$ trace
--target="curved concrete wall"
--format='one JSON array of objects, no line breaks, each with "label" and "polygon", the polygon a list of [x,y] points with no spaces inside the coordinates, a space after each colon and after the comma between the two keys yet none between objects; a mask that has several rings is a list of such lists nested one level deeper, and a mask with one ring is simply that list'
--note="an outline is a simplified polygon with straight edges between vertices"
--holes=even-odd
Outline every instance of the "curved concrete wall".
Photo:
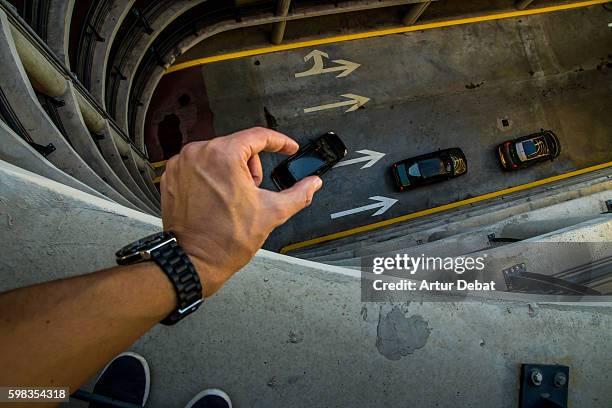
[{"label": "curved concrete wall", "polygon": [[[390,406],[516,408],[519,365],[525,362],[570,364],[569,406],[607,408],[612,395],[607,376],[612,346],[605,329],[612,326],[609,305],[532,303],[515,300],[474,298],[472,302],[396,302],[362,303],[359,277],[357,272],[261,251],[217,293],[206,300],[199,311],[173,328],[157,326],[131,347],[146,357],[156,373],[148,404],[157,407],[182,406],[202,388],[219,387],[228,392],[236,406],[277,407],[386,407]],[[0,219],[6,220],[0,229],[0,290],[86,273],[113,265],[116,248],[161,229],[161,220],[97,198],[0,161]]]},{"label": "curved concrete wall", "polygon": [[19,135],[15,134],[11,128],[0,119],[0,159],[29,171],[87,193],[104,199],[108,199],[107,197],[62,171],[51,163],[20,137]]},{"label": "curved concrete wall", "polygon": [[108,58],[115,36],[125,16],[129,11],[135,0],[110,0],[110,9],[98,33],[105,40],[102,42],[95,41],[94,46],[91,64],[90,85],[90,90],[94,96],[103,107],[105,106],[105,81]]},{"label": "curved concrete wall", "polygon": [[49,9],[47,29],[47,43],[52,50],[64,64],[68,68],[70,68],[69,53],[69,40],[72,14],[76,0],[50,0],[49,5]]},{"label": "curved concrete wall", "polygon": [[110,186],[87,165],[72,147],[50,119],[40,104],[30,83],[15,47],[12,37],[9,23],[4,13],[0,11],[0,58],[3,62],[0,66],[0,77],[4,78],[2,89],[9,104],[20,108],[15,110],[18,119],[35,142],[44,145],[52,143],[57,149],[47,157],[58,168],[122,205],[134,206]]},{"label": "curved concrete wall", "polygon": [[165,28],[173,21],[180,16],[205,0],[176,0],[171,2],[167,8],[153,18],[148,18],[149,25],[154,32],[150,36],[142,32],[137,43],[127,51],[123,61],[122,70],[127,79],[120,82],[117,93],[115,112],[115,118],[117,122],[126,133],[128,132],[128,114],[129,94],[133,81],[136,70],[146,52],[156,39],[161,32]]},{"label": "curved concrete wall", "polygon": [[[67,172],[109,198],[128,206],[152,213],[158,213],[159,201],[158,194],[149,178],[148,164],[141,153],[134,151],[134,145],[127,142],[116,126],[81,85],[72,83],[68,70],[56,56],[16,14],[14,10],[3,8],[0,12],[2,19],[1,50],[7,63],[2,66],[4,78],[12,78],[1,85],[8,104],[28,137],[43,145],[52,142],[57,150],[47,157],[57,168],[60,173]],[[74,6],[72,0],[67,1],[58,0],[51,3],[48,20],[65,18],[70,20],[71,11]],[[54,123],[41,106],[34,88],[42,95],[55,98],[59,102],[56,107],[58,124]],[[143,183],[141,188],[132,177],[120,157],[115,140],[125,152],[123,156],[126,160],[137,161],[139,168],[146,176],[138,175],[138,183]],[[101,138],[97,146],[93,136]],[[104,142],[105,134],[112,140]],[[60,127],[65,134],[59,132]]]},{"label": "curved concrete wall", "polygon": [[[119,136],[115,136],[115,132],[107,122],[101,134],[102,138],[98,142],[101,152],[106,160],[126,186],[128,186],[148,208],[156,209],[156,205],[148,196],[132,176],[126,164],[128,160],[131,161],[131,155],[122,155],[117,145],[126,145]],[[119,140],[118,144],[115,140]]]},{"label": "curved concrete wall", "polygon": [[72,83],[68,81],[67,92],[63,95],[64,105],[57,108],[58,113],[65,129],[72,136],[71,141],[73,147],[85,162],[101,177],[117,191],[121,194],[133,204],[144,211],[154,213],[154,210],[150,208],[139,199],[120,179],[105,160],[101,154],[86,126],[79,108],[75,90]]}]

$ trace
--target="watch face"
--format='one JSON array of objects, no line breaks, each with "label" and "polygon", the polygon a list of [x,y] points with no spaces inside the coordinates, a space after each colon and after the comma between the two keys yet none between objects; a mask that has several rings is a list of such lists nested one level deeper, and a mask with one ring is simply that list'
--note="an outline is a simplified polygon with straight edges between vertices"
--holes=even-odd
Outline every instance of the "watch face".
[{"label": "watch face", "polygon": [[122,265],[142,261],[142,251],[152,248],[164,241],[174,238],[174,234],[170,232],[161,232],[159,233],[153,234],[138,240],[124,247],[118,251],[116,253],[117,262]]}]

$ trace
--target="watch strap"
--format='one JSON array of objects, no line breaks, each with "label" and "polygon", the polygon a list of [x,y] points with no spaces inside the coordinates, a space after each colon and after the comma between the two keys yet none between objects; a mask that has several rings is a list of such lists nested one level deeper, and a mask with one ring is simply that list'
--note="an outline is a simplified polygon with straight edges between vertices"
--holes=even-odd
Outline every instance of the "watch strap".
[{"label": "watch strap", "polygon": [[167,275],[171,281],[175,289],[177,297],[177,307],[171,314],[160,322],[165,325],[173,325],[188,315],[197,310],[203,300],[202,295],[202,286],[197,271],[188,256],[175,240],[171,240],[165,244],[150,251],[151,259],[153,259]]}]

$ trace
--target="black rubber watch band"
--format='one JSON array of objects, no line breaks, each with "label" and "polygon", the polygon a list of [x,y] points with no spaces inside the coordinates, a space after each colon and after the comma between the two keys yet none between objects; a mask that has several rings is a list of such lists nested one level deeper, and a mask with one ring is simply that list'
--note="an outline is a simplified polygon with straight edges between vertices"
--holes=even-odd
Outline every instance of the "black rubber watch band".
[{"label": "black rubber watch band", "polygon": [[190,260],[181,247],[173,240],[160,247],[150,251],[151,259],[153,259],[167,275],[174,287],[177,295],[177,308],[169,316],[160,322],[165,325],[173,325],[188,315],[197,310],[203,300],[202,295],[202,286],[198,274]]}]

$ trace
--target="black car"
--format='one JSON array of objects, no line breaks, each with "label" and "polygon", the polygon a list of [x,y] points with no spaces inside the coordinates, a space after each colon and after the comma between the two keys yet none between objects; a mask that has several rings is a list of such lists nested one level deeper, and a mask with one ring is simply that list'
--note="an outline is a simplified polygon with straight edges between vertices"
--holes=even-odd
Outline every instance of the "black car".
[{"label": "black car", "polygon": [[344,144],[338,136],[332,132],[328,132],[310,143],[300,148],[298,152],[286,159],[273,169],[271,176],[272,180],[279,190],[285,189],[291,187],[298,181],[308,176],[315,175],[321,176],[346,156],[347,150]]},{"label": "black car", "polygon": [[558,157],[561,151],[561,147],[558,138],[552,130],[542,130],[542,131],[502,143],[497,148],[497,155],[501,165],[504,170],[511,171],[527,167],[537,163],[550,160],[551,161]]},{"label": "black car", "polygon": [[391,170],[397,189],[400,191],[411,189],[424,185],[439,182],[463,175],[467,172],[467,162],[464,154],[460,148],[449,148],[397,162],[392,165]]}]

